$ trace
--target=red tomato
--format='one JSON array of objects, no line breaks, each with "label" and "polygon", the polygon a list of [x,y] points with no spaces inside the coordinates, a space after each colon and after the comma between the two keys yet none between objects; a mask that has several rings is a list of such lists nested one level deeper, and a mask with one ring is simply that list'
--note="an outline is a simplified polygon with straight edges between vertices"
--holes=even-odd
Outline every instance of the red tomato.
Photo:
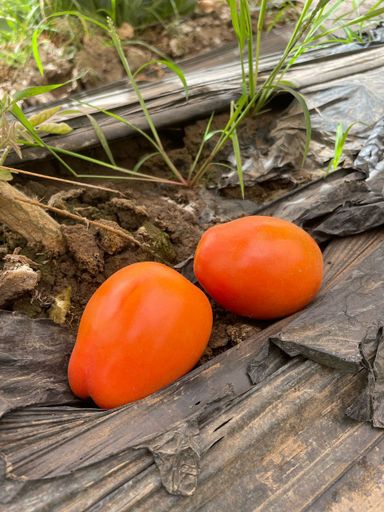
[{"label": "red tomato", "polygon": [[210,336],[212,325],[212,310],[208,299],[202,291],[174,270],[160,263],[144,262],[128,266],[115,273],[98,288],[88,303],[82,316],[75,346],[70,359],[68,373],[70,386],[75,395],[81,398],[91,397],[102,408],[116,407],[144,397],[168,385],[193,368],[204,351]]},{"label": "red tomato", "polygon": [[203,287],[221,306],[237,314],[258,319],[271,319],[286,316],[299,310],[312,301],[321,286],[323,267],[322,253],[314,240],[301,228],[285,220],[266,216],[250,216],[212,227],[204,233],[198,245],[195,256],[194,268],[196,276]]}]

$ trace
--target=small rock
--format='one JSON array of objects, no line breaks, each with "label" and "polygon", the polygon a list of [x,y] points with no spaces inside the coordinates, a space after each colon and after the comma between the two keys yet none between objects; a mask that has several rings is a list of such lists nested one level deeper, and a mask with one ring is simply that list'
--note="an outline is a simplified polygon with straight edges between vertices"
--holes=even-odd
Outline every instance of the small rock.
[{"label": "small rock", "polygon": [[61,225],[61,229],[69,250],[82,269],[86,270],[92,274],[96,274],[104,269],[104,262],[103,253],[97,244],[94,234],[86,227],[82,225]]},{"label": "small rock", "polygon": [[214,326],[209,342],[209,346],[212,350],[224,347],[229,344],[230,341],[226,331],[226,326],[222,324],[218,323]]}]

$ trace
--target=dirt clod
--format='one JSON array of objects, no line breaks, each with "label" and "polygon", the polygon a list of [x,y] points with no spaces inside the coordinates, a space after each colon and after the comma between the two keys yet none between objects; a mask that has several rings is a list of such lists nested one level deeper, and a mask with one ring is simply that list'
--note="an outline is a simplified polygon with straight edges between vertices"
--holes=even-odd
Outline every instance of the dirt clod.
[{"label": "dirt clod", "polygon": [[40,272],[33,269],[34,263],[23,255],[12,254],[14,255],[7,255],[4,257],[5,263],[2,271],[0,274],[0,306],[2,306],[8,302],[17,298],[22,295],[35,289],[40,279]]},{"label": "dirt clod", "polygon": [[220,322],[216,322],[214,326],[211,338],[209,342],[209,347],[214,350],[223,348],[223,347],[236,345],[247,339],[252,335],[255,334],[261,330],[261,328],[255,324],[239,322],[237,317],[228,313],[228,314],[222,312],[220,314]]},{"label": "dirt clod", "polygon": [[83,77],[82,82],[90,87],[98,85],[102,83],[120,80],[123,76],[123,71],[121,67],[119,59],[113,47],[109,46],[100,36],[85,36],[83,39],[83,49],[77,53],[75,60],[75,70],[80,74],[85,71],[88,73]]},{"label": "dirt clod", "polygon": [[[126,237],[117,235],[118,234],[105,229],[99,228],[98,230],[99,240],[98,242],[100,247],[107,253],[111,255],[115,254],[119,252],[129,245],[129,242]],[[113,228],[118,231],[121,231],[122,235],[127,234],[116,222],[110,220],[100,219],[97,223],[105,224],[108,228],[108,226]]]},{"label": "dirt clod", "polygon": [[110,200],[109,204],[116,212],[120,223],[122,227],[130,231],[136,230],[147,220],[149,216],[148,212],[146,208],[138,204],[134,201],[129,199],[119,198],[114,198]]},{"label": "dirt clod", "polygon": [[122,39],[132,39],[134,36],[134,28],[127,22],[123,22],[121,26],[117,29],[118,36]]},{"label": "dirt clod", "polygon": [[142,65],[148,63],[151,59],[151,53],[148,51],[138,47],[134,46],[129,46],[125,51],[125,53],[131,69],[134,72],[138,70]]},{"label": "dirt clod", "polygon": [[49,200],[48,205],[56,208],[67,209],[66,201],[70,199],[74,199],[80,197],[84,189],[80,188],[75,188],[77,189],[72,189],[60,191],[52,195]]},{"label": "dirt clod", "polygon": [[170,240],[169,235],[160,229],[150,222],[146,222],[137,232],[138,237],[142,238],[143,241],[148,243],[152,250],[163,259],[169,262],[174,262],[176,258],[176,252]]},{"label": "dirt clod", "polygon": [[96,274],[102,271],[104,267],[104,260],[103,253],[97,244],[94,234],[85,226],[79,225],[62,225],[61,228],[69,251],[82,269],[86,270],[92,274]]}]

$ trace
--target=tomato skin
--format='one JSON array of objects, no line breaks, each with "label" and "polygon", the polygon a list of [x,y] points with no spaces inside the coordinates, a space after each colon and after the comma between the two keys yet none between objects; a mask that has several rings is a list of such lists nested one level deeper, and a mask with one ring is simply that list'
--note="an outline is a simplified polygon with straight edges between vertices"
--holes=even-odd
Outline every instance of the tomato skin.
[{"label": "tomato skin", "polygon": [[206,348],[212,330],[212,310],[208,299],[202,291],[174,270],[162,264],[153,262],[141,262],[124,267],[106,280],[96,291],[89,301],[82,316],[75,346],[71,355],[68,370],[69,383],[74,394],[81,398],[91,397],[98,406],[105,408],[113,408],[142,398],[168,385],[193,368]]},{"label": "tomato skin", "polygon": [[248,216],[209,228],[201,237],[195,254],[194,267],[195,274],[200,283],[219,305],[237,314],[257,319],[271,319],[283,317],[298,311],[311,302],[321,287],[323,272],[323,260],[321,251],[317,244],[307,232],[292,223],[278,218],[263,216]]}]

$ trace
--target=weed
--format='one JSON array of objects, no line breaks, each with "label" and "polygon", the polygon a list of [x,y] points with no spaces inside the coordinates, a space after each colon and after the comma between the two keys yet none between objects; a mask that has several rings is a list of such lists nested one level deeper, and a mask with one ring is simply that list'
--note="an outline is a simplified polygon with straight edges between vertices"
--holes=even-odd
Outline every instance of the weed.
[{"label": "weed", "polygon": [[[20,147],[25,144],[32,143],[39,139],[38,133],[55,134],[65,135],[73,130],[67,123],[61,122],[52,122],[52,118],[59,112],[61,107],[55,107],[44,110],[28,118],[26,118],[18,104],[22,100],[42,93],[51,91],[61,86],[63,84],[50,84],[52,85],[32,87],[16,93],[12,97],[8,94],[4,94],[0,101],[0,166],[4,163],[10,151],[14,150],[19,157],[21,157],[21,151]],[[10,119],[10,114],[12,114],[14,119]]]},{"label": "weed", "polygon": [[[227,0],[231,10],[232,22],[239,46],[243,83],[241,97],[232,105],[230,117],[224,129],[220,131],[219,138],[210,154],[202,164],[192,180],[192,184],[196,184],[202,177],[228,140],[233,138],[238,126],[251,111],[255,114],[260,113],[275,94],[282,90],[290,92],[300,103],[303,109],[306,129],[306,140],[303,158],[303,163],[308,151],[311,135],[310,115],[304,97],[288,83],[284,81],[284,75],[294,65],[298,58],[308,50],[334,41],[333,34],[341,30],[350,30],[350,37],[353,33],[353,28],[373,19],[378,19],[384,12],[384,7],[379,7],[384,2],[377,2],[363,14],[359,14],[355,17],[350,17],[350,11],[344,16],[336,16],[332,21],[332,30],[324,26],[326,21],[333,17],[338,8],[342,7],[343,1],[338,0],[328,7],[330,0],[305,0],[298,19],[284,51],[277,64],[263,83],[259,84],[259,69],[261,38],[261,32],[263,28],[267,11],[267,0],[259,0],[259,14],[255,37],[250,28],[250,6],[248,0]],[[237,170],[241,167],[238,151],[233,151],[237,160]],[[242,177],[239,173],[239,181],[242,188]],[[252,45],[255,38],[257,43]],[[253,49],[255,45],[255,56]]]},{"label": "weed", "polygon": [[55,23],[43,24],[42,20],[63,11],[76,11],[90,18],[104,22],[107,17],[111,18],[116,26],[120,26],[123,22],[127,22],[136,28],[140,28],[160,22],[164,24],[169,19],[178,20],[180,16],[192,12],[196,4],[196,0],[131,0],[127,1],[105,0],[15,0],[7,2],[5,0],[0,3],[0,58],[3,63],[9,66],[19,67],[25,65],[31,54],[31,36],[37,26],[52,38],[60,40],[62,45],[69,53],[81,46],[82,36],[88,33],[88,26],[85,19],[77,18],[75,24],[72,17],[62,17]]},{"label": "weed", "polygon": [[347,137],[348,137],[349,133],[352,128],[356,123],[351,123],[345,130],[342,122],[337,124],[336,130],[334,156],[329,163],[327,170],[327,175],[331,172],[336,171],[339,165],[343,152]]},{"label": "weed", "polygon": [[31,2],[27,0],[15,0],[12,2],[2,2],[0,8],[0,58],[3,63],[10,65],[23,65],[26,61],[30,54],[30,47],[28,34],[31,34],[33,30],[40,21],[41,17],[40,9],[38,1]]}]

